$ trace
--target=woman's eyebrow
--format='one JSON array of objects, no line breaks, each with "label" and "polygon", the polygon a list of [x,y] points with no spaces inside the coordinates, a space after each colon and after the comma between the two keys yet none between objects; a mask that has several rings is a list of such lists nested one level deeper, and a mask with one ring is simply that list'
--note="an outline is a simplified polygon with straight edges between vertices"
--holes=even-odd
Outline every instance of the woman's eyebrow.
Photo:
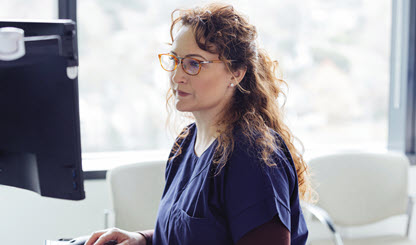
[{"label": "woman's eyebrow", "polygon": [[[194,56],[200,57],[205,60],[208,60],[206,58],[201,55],[197,54],[188,54],[183,58],[187,57]],[[176,56],[179,56],[173,51],[169,51]]]}]

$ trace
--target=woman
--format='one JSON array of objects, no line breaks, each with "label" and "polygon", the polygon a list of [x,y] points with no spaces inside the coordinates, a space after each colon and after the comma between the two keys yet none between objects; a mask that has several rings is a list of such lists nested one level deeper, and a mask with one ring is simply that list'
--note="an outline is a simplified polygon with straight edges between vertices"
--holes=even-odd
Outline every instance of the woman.
[{"label": "woman", "polygon": [[[310,186],[307,166],[293,144],[293,137],[283,121],[281,111],[276,101],[281,92],[280,85],[285,83],[274,75],[277,62],[272,61],[264,50],[259,49],[256,44],[257,33],[255,27],[249,24],[244,16],[234,10],[232,6],[220,4],[210,4],[204,7],[185,10],[176,10],[171,14],[179,13],[178,17],[174,19],[171,28],[172,48],[170,53],[159,55],[162,68],[170,72],[170,95],[167,102],[173,102],[178,112],[192,112],[195,122],[187,126],[177,138],[169,158],[166,169],[166,184],[160,204],[155,229],[138,232],[128,232],[117,229],[95,232],[85,245],[101,245],[110,240],[116,240],[122,244],[151,244],[155,245],[170,244],[286,244],[300,245],[306,243],[308,232],[299,203],[299,193],[305,201],[314,193]],[[174,39],[173,31],[177,26],[179,30]]]}]

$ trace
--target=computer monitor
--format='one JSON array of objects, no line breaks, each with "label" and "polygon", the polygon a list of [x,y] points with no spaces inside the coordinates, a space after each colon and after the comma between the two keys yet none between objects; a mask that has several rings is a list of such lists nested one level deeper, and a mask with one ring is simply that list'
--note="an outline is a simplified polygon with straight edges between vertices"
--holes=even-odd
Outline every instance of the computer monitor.
[{"label": "computer monitor", "polygon": [[[0,54],[3,58],[0,62],[0,184],[31,190],[36,192],[43,196],[73,200],[80,200],[85,198],[81,154],[77,69],[78,65],[75,22],[68,20],[38,21],[0,20],[0,28],[7,27],[13,27],[24,31],[24,55],[14,60],[7,60],[7,45],[0,46]],[[14,41],[7,43],[13,46]]]}]

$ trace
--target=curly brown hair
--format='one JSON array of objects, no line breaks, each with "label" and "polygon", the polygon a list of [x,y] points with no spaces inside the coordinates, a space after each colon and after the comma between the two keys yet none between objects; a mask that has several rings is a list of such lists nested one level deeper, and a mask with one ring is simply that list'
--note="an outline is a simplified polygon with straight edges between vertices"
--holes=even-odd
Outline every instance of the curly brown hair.
[{"label": "curly brown hair", "polygon": [[[218,164],[220,171],[226,164],[234,148],[233,130],[238,126],[247,138],[261,150],[260,159],[269,166],[276,166],[270,156],[276,147],[276,140],[270,129],[276,131],[282,138],[290,152],[297,171],[300,199],[309,202],[316,202],[317,194],[310,184],[310,175],[308,167],[299,151],[294,146],[295,139],[301,143],[291,132],[288,127],[283,121],[283,106],[280,108],[277,102],[278,95],[286,97],[280,86],[288,84],[277,76],[278,62],[271,59],[265,50],[257,47],[257,32],[255,26],[251,25],[243,14],[239,13],[230,5],[219,3],[212,3],[204,6],[187,9],[177,9],[172,12],[172,22],[170,30],[171,39],[173,44],[173,32],[176,25],[183,26],[189,26],[193,32],[199,48],[214,54],[218,54],[220,59],[223,60],[230,72],[246,68],[246,73],[243,79],[238,83],[230,102],[223,110],[217,122],[217,146],[214,157],[214,164]],[[171,153],[171,159],[181,154],[180,142],[187,136],[189,131],[185,129],[178,136]],[[171,106],[174,98],[171,88],[167,95],[167,107]],[[229,60],[237,60],[238,62],[229,63]],[[179,16],[174,17],[177,12]]]}]

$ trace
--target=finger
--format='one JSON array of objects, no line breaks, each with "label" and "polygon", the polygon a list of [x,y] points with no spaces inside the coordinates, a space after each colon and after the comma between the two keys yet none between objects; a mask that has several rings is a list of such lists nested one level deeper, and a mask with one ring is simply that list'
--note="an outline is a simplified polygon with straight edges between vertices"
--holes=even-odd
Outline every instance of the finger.
[{"label": "finger", "polygon": [[111,238],[101,237],[93,244],[96,245],[112,245],[119,244],[116,242],[118,242],[116,238]]},{"label": "finger", "polygon": [[129,245],[129,242],[130,241],[126,240],[121,243],[117,244],[118,245]]},{"label": "finger", "polygon": [[103,245],[118,245],[117,241],[113,240],[111,240],[107,242]]},{"label": "finger", "polygon": [[103,234],[107,232],[108,231],[97,231],[93,233],[92,233],[90,237],[86,242],[85,245],[93,245],[99,237]]},{"label": "finger", "polygon": [[103,245],[108,242],[112,240],[117,241],[120,237],[120,233],[119,229],[115,228],[112,229],[108,231],[104,234],[99,237],[93,245]]}]

